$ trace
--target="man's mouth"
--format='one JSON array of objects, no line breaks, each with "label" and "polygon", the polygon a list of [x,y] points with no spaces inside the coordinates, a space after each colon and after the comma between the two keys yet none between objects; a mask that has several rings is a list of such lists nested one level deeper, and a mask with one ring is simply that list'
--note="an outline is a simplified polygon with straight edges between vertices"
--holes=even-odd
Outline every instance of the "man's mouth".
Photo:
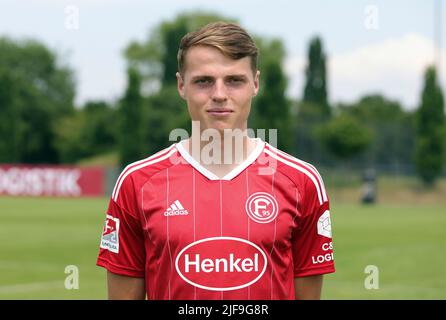
[{"label": "man's mouth", "polygon": [[205,111],[207,112],[207,113],[214,116],[225,116],[229,115],[234,112],[233,110],[226,108],[212,108]]}]

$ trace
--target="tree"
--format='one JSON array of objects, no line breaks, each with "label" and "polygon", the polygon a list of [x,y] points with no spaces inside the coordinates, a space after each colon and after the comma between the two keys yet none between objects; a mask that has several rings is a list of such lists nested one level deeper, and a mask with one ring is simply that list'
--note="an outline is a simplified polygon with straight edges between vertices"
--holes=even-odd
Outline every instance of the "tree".
[{"label": "tree", "polygon": [[326,67],[326,57],[323,51],[322,40],[318,37],[316,37],[311,40],[308,55],[308,64],[306,68],[306,81],[304,91],[303,102],[312,104],[313,107],[321,109],[316,113],[321,113],[323,118],[327,119],[330,115],[330,110],[327,99],[327,90]]},{"label": "tree", "polygon": [[159,92],[144,99],[143,116],[144,126],[147,130],[144,130],[144,153],[147,155],[153,154],[170,145],[173,141],[169,141],[169,136],[173,129],[179,128],[190,132],[190,125],[191,121],[185,103],[179,96],[176,87],[172,86],[168,86],[161,89]]},{"label": "tree", "polygon": [[116,146],[118,132],[116,124],[118,121],[115,109],[103,101],[89,101],[80,109],[76,109],[75,112],[59,120],[54,126],[55,138],[55,145],[58,151],[61,162],[66,163],[75,163],[83,158],[105,153],[114,150]]},{"label": "tree", "polygon": [[339,112],[348,114],[355,118],[364,126],[370,129],[373,134],[373,140],[370,146],[362,156],[356,159],[360,163],[371,166],[379,166],[382,170],[386,168],[396,172],[400,172],[400,170],[409,170],[405,172],[410,172],[413,167],[413,163],[412,159],[414,150],[415,140],[415,131],[412,114],[404,110],[400,103],[389,99],[379,94],[365,95],[357,101],[351,104],[341,104],[335,107]]},{"label": "tree", "polygon": [[341,159],[348,159],[356,155],[365,150],[370,143],[372,139],[371,133],[368,129],[363,127],[356,119],[348,115],[343,114],[332,119],[325,125],[319,128],[318,133],[322,143],[332,154]]},{"label": "tree", "polygon": [[1,93],[4,105],[0,109],[0,118],[4,119],[15,120],[15,124],[8,124],[6,132],[2,132],[1,140],[10,140],[9,148],[14,145],[16,149],[8,160],[28,163],[55,163],[59,161],[58,151],[54,144],[54,134],[53,127],[61,118],[73,112],[74,84],[73,72],[67,67],[60,64],[57,56],[40,42],[33,40],[24,40],[18,41],[7,38],[0,38],[0,70],[3,92]]},{"label": "tree", "polygon": [[[283,150],[289,152],[292,144],[292,139],[290,127],[290,104],[286,97],[287,80],[282,67],[285,52],[282,42],[276,39],[268,40],[259,38],[257,41],[261,55],[259,63],[259,68],[261,71],[259,95],[254,99],[251,120],[251,124],[254,129],[271,129],[277,129],[278,136],[277,139],[278,147]],[[273,142],[269,136],[270,143]]]},{"label": "tree", "polygon": [[83,158],[91,155],[90,141],[84,137],[87,126],[86,114],[81,109],[71,114],[62,118],[56,123],[54,125],[54,129],[55,135],[54,144],[58,151],[60,162],[72,164]]},{"label": "tree", "polygon": [[320,141],[317,136],[317,128],[323,123],[329,120],[331,112],[328,102],[327,93],[326,58],[323,48],[322,41],[319,37],[315,37],[310,42],[308,52],[308,60],[305,73],[306,77],[302,101],[296,102],[297,119],[294,123],[293,131],[296,138],[294,147],[299,156],[304,158],[308,161],[326,164],[328,158],[326,153],[319,143]]},{"label": "tree", "polygon": [[432,67],[428,67],[425,73],[425,81],[421,99],[421,104],[416,115],[416,125],[417,135],[416,139],[415,162],[418,174],[424,183],[428,186],[432,186],[437,178],[441,175],[444,162],[445,148],[443,139],[445,127],[444,100],[440,87],[437,82],[435,69]]},{"label": "tree", "polygon": [[176,85],[177,80],[176,77],[176,73],[178,69],[177,58],[177,53],[179,48],[179,44],[183,36],[189,31],[187,28],[187,19],[181,18],[171,23],[166,23],[162,24],[161,30],[162,38],[164,46],[164,49],[162,53],[161,62],[163,66],[162,87],[165,87],[171,85]]},{"label": "tree", "polygon": [[86,116],[86,125],[84,131],[84,139],[88,142],[90,155],[107,152],[115,148],[117,140],[118,132],[115,125],[111,125],[118,122],[118,120],[115,108],[104,101],[88,101],[83,107],[82,112],[84,112]]},{"label": "tree", "polygon": [[130,67],[127,72],[128,78],[128,86],[120,104],[120,108],[118,112],[120,120],[119,140],[120,152],[120,163],[122,167],[141,158],[143,154],[143,126],[142,97],[140,93],[141,78],[137,71]]},{"label": "tree", "polygon": [[188,32],[195,30],[209,23],[218,21],[237,22],[232,18],[228,18],[214,13],[198,12],[182,13],[170,21],[165,21],[158,25],[150,32],[147,40],[142,42],[133,41],[127,47],[124,53],[129,65],[137,70],[142,77],[142,87],[145,93],[150,94],[155,93],[163,87],[170,85],[176,85],[177,59],[177,55],[181,38]]},{"label": "tree", "polygon": [[2,71],[0,74],[0,162],[12,163],[20,161],[20,150],[19,146],[20,142],[20,111],[17,105],[17,92],[13,81],[10,74]]}]

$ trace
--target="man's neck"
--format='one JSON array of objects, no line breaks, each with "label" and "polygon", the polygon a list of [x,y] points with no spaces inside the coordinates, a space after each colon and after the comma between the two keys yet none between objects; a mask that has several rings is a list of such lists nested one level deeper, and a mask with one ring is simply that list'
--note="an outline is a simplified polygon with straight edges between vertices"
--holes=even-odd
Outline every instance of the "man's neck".
[{"label": "man's neck", "polygon": [[235,138],[231,136],[226,137],[222,134],[220,139],[210,138],[209,141],[202,139],[202,132],[198,135],[193,132],[192,137],[184,142],[184,147],[197,162],[220,178],[224,177],[228,173],[230,172],[248,158],[249,155],[254,151],[257,142],[256,139],[249,138],[245,129],[244,134]]}]

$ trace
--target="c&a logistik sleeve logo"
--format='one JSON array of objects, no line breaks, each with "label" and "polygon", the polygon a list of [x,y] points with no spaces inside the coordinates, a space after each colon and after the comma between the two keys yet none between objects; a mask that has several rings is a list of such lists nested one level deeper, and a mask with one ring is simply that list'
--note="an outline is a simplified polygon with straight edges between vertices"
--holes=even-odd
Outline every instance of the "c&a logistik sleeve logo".
[{"label": "c&a logistik sleeve logo", "polygon": [[318,234],[328,238],[332,238],[331,223],[330,215],[330,211],[328,210],[326,210],[320,217],[317,224],[317,230]]},{"label": "c&a logistik sleeve logo", "polygon": [[267,258],[265,253],[256,244],[244,239],[232,237],[215,237],[200,240],[192,243],[182,249],[176,258],[175,265],[177,271],[181,278],[192,285],[203,289],[217,291],[224,291],[240,289],[248,286],[256,282],[261,278],[265,271],[267,266]]},{"label": "c&a logistik sleeve logo", "polygon": [[119,253],[119,223],[120,223],[119,219],[114,217],[110,215],[106,215],[106,219],[105,221],[101,239],[100,247],[108,250],[115,253]]}]

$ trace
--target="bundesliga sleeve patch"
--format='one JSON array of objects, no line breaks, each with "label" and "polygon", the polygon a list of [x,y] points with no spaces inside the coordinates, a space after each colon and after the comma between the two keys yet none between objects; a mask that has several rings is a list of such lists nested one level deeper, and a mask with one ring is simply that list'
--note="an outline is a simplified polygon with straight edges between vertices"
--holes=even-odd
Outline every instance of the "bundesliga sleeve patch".
[{"label": "bundesliga sleeve patch", "polygon": [[106,218],[101,239],[100,247],[108,250],[115,253],[119,253],[119,219],[115,218],[110,215],[107,215]]}]

